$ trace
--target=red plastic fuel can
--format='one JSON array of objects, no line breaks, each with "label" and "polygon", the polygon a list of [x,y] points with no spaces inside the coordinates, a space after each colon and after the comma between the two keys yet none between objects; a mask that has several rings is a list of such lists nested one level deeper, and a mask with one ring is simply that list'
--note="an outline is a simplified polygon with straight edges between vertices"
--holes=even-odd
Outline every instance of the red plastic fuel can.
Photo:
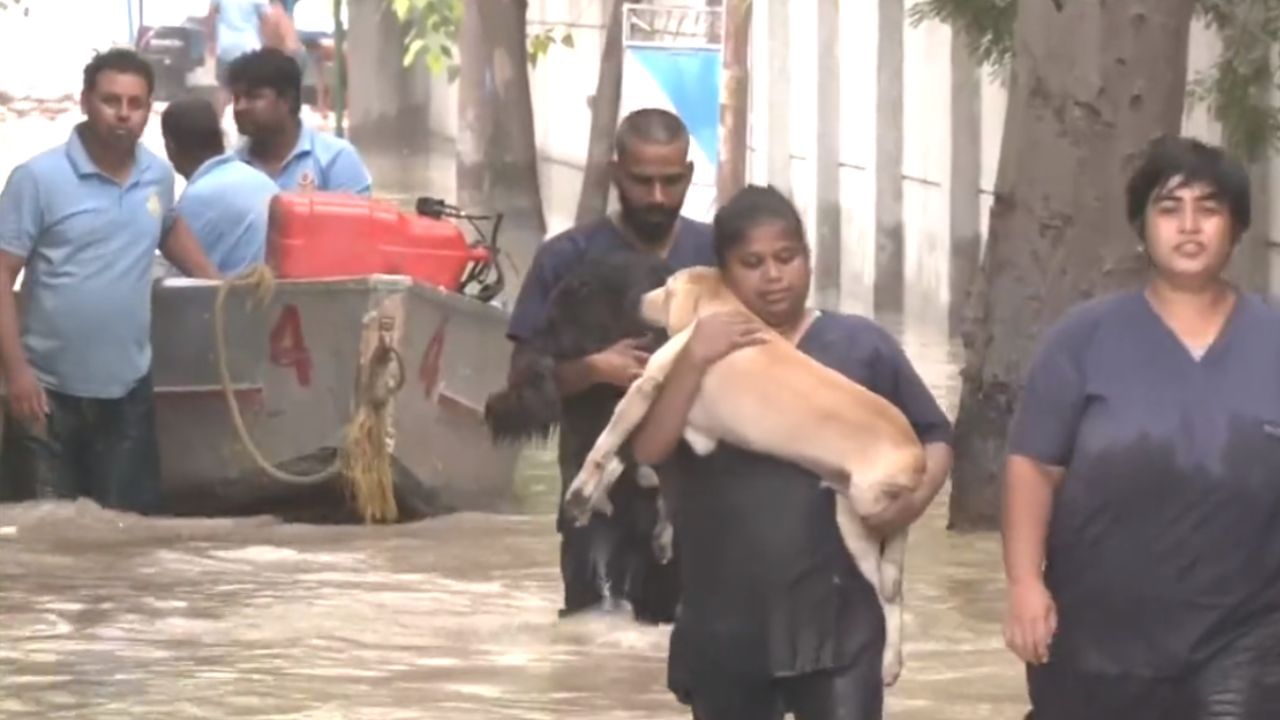
[{"label": "red plastic fuel can", "polygon": [[451,222],[403,211],[394,203],[341,193],[313,192],[283,192],[273,200],[274,222],[268,242],[268,257],[278,277],[298,279],[343,277],[382,274],[408,275],[418,281],[457,292],[469,263],[486,261],[490,256],[485,248],[469,246],[461,230]]}]

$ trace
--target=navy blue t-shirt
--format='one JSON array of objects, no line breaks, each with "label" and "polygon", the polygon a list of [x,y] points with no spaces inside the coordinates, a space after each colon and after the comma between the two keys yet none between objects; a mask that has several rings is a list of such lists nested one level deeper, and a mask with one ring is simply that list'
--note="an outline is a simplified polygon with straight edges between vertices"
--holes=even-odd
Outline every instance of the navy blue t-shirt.
[{"label": "navy blue t-shirt", "polygon": [[1047,546],[1046,583],[1057,604],[1060,625],[1053,643],[1053,661],[1094,673],[1169,677],[1186,671],[1247,630],[1254,620],[1280,609],[1280,314],[1256,297],[1242,294],[1218,337],[1198,361],[1155,312],[1141,290],[1094,299],[1074,308],[1043,337],[1010,429],[1008,451],[1067,470],[1055,500]]},{"label": "navy blue t-shirt", "polygon": [[[679,475],[669,488],[682,575],[682,604],[670,643],[669,684],[681,696],[700,682],[718,682],[725,678],[762,679],[845,667],[864,658],[879,672],[884,638],[884,618],[872,586],[860,575],[840,537],[835,518],[834,494],[808,469],[724,443],[706,457],[696,457],[683,445],[671,464]],[[950,441],[951,424],[893,337],[869,319],[849,315],[823,314],[815,319],[797,345],[801,351],[889,400],[905,414],[922,442]]]}]

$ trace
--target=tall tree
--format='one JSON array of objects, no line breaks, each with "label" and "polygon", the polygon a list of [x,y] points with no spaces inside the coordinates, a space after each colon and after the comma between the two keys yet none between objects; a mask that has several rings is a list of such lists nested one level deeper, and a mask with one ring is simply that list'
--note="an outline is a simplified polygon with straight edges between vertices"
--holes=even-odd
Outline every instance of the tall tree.
[{"label": "tall tree", "polygon": [[496,97],[490,79],[492,75],[491,54],[481,18],[481,6],[485,0],[466,0],[457,30],[457,43],[460,59],[458,68],[457,131],[457,153],[455,169],[458,201],[462,207],[471,208],[491,207],[490,188],[493,127],[497,109]]},{"label": "tall tree", "polygon": [[1067,307],[1089,296],[1133,282],[1142,266],[1132,230],[1127,224],[1123,204],[1123,183],[1135,153],[1154,135],[1180,131],[1187,78],[1187,44],[1195,0],[1132,0],[1122,3],[1093,0],[1020,0],[1017,4],[1008,102],[987,248],[978,284],[971,296],[973,322],[967,333],[963,391],[956,426],[957,459],[952,482],[951,527],[961,529],[991,528],[997,523],[1000,472],[1006,431],[1036,339]]},{"label": "tall tree", "polygon": [[606,12],[607,24],[598,74],[596,91],[591,101],[592,122],[586,163],[576,215],[576,222],[581,224],[603,216],[607,211],[609,192],[609,162],[613,153],[615,129],[619,119],[622,79],[623,55],[622,39],[623,21],[623,0],[609,0]]},{"label": "tall tree", "polygon": [[724,30],[722,46],[722,70],[717,195],[722,203],[745,185],[746,171],[746,146],[749,84],[748,73],[751,15],[751,0],[728,0],[724,4]]},{"label": "tall tree", "polygon": [[494,123],[493,141],[496,152],[491,158],[490,187],[514,228],[526,234],[517,250],[527,250],[529,258],[546,231],[538,173],[538,148],[533,115],[529,70],[529,57],[526,42],[526,19],[528,0],[485,0],[482,23],[487,44],[492,53],[491,60],[492,77],[498,110]]}]

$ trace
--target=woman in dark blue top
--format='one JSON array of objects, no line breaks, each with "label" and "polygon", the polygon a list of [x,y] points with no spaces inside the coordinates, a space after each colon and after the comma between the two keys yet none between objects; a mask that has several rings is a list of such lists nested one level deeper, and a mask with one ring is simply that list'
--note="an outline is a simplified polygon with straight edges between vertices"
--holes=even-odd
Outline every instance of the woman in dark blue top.
[{"label": "woman in dark blue top", "polygon": [[1005,641],[1027,665],[1034,720],[1274,720],[1280,717],[1280,315],[1259,298],[1238,291],[1222,276],[1231,254],[1250,221],[1249,180],[1242,166],[1217,149],[1189,139],[1165,138],[1155,141],[1127,185],[1128,213],[1153,271],[1144,288],[1094,299],[1070,310],[1043,338],[1009,433],[1004,520],[1009,605]]},{"label": "woman in dark blue top", "polygon": [[668,684],[699,720],[778,720],[791,711],[800,720],[874,720],[882,715],[881,663],[885,622],[873,588],[856,569],[841,540],[834,518],[834,497],[813,474],[798,466],[722,444],[708,457],[697,458],[681,444],[680,434],[704,369],[731,351],[757,342],[761,320],[798,345],[800,350],[892,401],[903,411],[926,446],[927,471],[922,490],[869,521],[882,530],[902,527],[920,515],[941,486],[950,468],[949,422],[892,337],[868,319],[835,313],[818,313],[805,307],[810,281],[810,258],[800,218],[789,201],[772,188],[748,187],[717,212],[714,225],[715,251],[727,285],[758,318],[729,312],[702,318],[630,444],[638,462],[664,463],[676,477],[667,485],[682,576],[683,596],[671,640]]}]

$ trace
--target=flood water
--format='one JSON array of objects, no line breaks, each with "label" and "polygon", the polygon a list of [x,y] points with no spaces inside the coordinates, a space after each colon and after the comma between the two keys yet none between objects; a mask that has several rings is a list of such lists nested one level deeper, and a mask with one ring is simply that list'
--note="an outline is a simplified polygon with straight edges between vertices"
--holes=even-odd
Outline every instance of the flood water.
[{"label": "flood water", "polygon": [[[519,485],[521,512],[509,515],[460,514],[392,528],[287,525],[268,519],[204,520],[143,519],[102,510],[87,502],[0,506],[0,718],[366,718],[672,720],[689,716],[664,688],[668,628],[639,627],[621,616],[557,620],[560,591],[552,516],[557,480],[546,450],[527,453]],[[1003,648],[999,631],[1002,591],[997,537],[947,534],[945,491],[912,533],[907,565],[906,671],[889,695],[887,717],[904,720],[1020,719],[1025,706],[1020,667]],[[958,397],[958,348],[928,333],[907,333],[906,349],[953,418]]]}]

